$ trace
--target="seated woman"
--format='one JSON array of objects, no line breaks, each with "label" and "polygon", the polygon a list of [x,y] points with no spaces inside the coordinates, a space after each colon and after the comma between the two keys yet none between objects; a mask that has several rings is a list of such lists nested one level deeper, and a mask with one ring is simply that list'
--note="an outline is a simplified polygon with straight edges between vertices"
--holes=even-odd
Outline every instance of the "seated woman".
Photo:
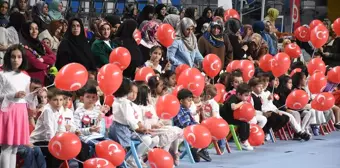
[{"label": "seated woman", "polygon": [[51,23],[51,19],[49,15],[48,14],[48,5],[47,3],[43,1],[38,1],[33,8],[32,13],[33,17],[33,21],[37,23],[39,27],[39,32],[41,32],[47,29],[48,29],[48,25]]},{"label": "seated woman", "polygon": [[23,37],[19,39],[21,39],[21,43],[23,44],[26,51],[26,56],[28,60],[30,67],[27,71],[29,75],[33,78],[39,79],[42,83],[43,87],[47,83],[52,81],[48,81],[47,74],[50,67],[54,65],[56,58],[55,54],[51,51],[49,47],[48,47],[40,41],[39,42],[38,35],[39,34],[38,25],[34,22],[28,22],[21,26],[22,27],[20,36]]},{"label": "seated woman", "polygon": [[111,26],[108,22],[104,21],[100,21],[97,25],[98,29],[99,29],[100,39],[95,40],[91,47],[91,50],[95,58],[97,67],[99,68],[103,66],[104,65],[109,63],[109,57],[111,52],[114,47],[114,43],[110,40],[111,30]]},{"label": "seated woman", "polygon": [[61,36],[61,31],[63,27],[63,25],[61,21],[58,21],[56,20],[51,22],[48,29],[46,30],[45,30],[38,35],[40,41],[41,41],[46,38],[49,39],[50,39],[51,45],[51,50],[56,53],[58,48],[60,44]]}]

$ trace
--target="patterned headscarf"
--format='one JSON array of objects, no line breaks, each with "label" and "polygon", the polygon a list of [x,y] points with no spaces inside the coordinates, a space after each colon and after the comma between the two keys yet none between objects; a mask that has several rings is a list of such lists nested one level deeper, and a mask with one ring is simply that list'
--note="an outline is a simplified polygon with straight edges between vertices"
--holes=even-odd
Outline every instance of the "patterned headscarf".
[{"label": "patterned headscarf", "polygon": [[160,25],[159,22],[157,22],[153,20],[150,21],[149,21],[142,27],[141,31],[142,35],[142,39],[148,44],[153,46],[155,45],[159,45],[158,41],[157,43],[156,34],[157,30]]}]

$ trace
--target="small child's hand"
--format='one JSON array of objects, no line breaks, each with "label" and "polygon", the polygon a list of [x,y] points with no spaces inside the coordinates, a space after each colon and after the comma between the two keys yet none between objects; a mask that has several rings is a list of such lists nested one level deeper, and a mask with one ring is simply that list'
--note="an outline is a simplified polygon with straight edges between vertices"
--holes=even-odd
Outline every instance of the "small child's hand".
[{"label": "small child's hand", "polygon": [[67,124],[66,123],[65,128],[67,132],[70,131],[71,127],[71,125]]},{"label": "small child's hand", "polygon": [[110,107],[108,105],[105,105],[101,106],[101,110],[100,108],[101,112],[103,112],[105,115],[110,109]]},{"label": "small child's hand", "polygon": [[100,130],[100,127],[95,125],[91,127],[90,128],[90,132],[98,132],[99,134]]},{"label": "small child's hand", "polygon": [[268,98],[268,100],[273,100],[274,99],[272,94],[270,94]]},{"label": "small child's hand", "polygon": [[25,146],[32,148],[35,146],[31,143],[30,143]]},{"label": "small child's hand", "polygon": [[81,135],[81,132],[78,130],[76,130],[75,133],[78,137],[79,136]]}]

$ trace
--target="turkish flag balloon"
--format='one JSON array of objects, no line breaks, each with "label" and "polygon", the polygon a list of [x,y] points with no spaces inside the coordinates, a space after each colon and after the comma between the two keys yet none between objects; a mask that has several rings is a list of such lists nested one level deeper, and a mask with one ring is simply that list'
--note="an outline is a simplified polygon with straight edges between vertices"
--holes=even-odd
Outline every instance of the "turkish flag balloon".
[{"label": "turkish flag balloon", "polygon": [[99,69],[97,76],[98,85],[103,93],[105,93],[105,95],[111,95],[115,92],[117,91],[121,84],[123,79],[123,75],[122,71],[117,65],[113,64],[107,64],[105,65]]},{"label": "turkish flag balloon", "polygon": [[195,68],[189,68],[182,72],[180,76],[178,82],[177,80],[177,85],[181,85],[185,88],[189,90],[196,96],[200,96],[203,92],[205,85],[205,81],[203,76],[199,70]]},{"label": "turkish flag balloon", "polygon": [[223,103],[224,102],[223,100],[223,96],[226,92],[225,87],[223,84],[218,83],[214,85],[217,91],[217,94],[214,98],[215,101],[219,103]]},{"label": "turkish flag balloon", "polygon": [[244,82],[248,82],[253,76],[255,72],[255,68],[253,62],[252,62],[248,60],[244,60],[240,61],[240,63],[243,79]]},{"label": "turkish flag balloon", "polygon": [[265,136],[264,132],[262,128],[256,124],[251,124],[250,127],[250,132],[249,136],[248,141],[251,146],[259,146],[263,144],[264,142]]},{"label": "turkish flag balloon", "polygon": [[239,21],[240,17],[240,16],[238,12],[234,9],[229,9],[225,11],[224,16],[224,20],[225,22],[232,18],[238,19]]},{"label": "turkish flag balloon", "polygon": [[174,28],[169,24],[161,24],[158,28],[156,34],[156,36],[158,40],[163,46],[167,47],[171,46],[174,41],[176,37],[176,34]]},{"label": "turkish flag balloon", "polygon": [[269,54],[266,54],[260,58],[259,62],[259,66],[264,72],[268,72],[271,71],[271,61],[272,61],[274,57],[273,56]]},{"label": "turkish flag balloon", "polygon": [[112,95],[105,95],[104,100],[104,105],[112,106],[112,105],[114,101],[114,96]]},{"label": "turkish flag balloon", "polygon": [[281,77],[279,76],[283,75],[289,70],[291,62],[290,57],[285,53],[281,53],[283,52],[276,54],[273,61],[271,62],[271,66],[272,72],[275,77]]},{"label": "turkish flag balloon", "polygon": [[178,66],[177,66],[175,70],[176,77],[176,81],[178,81],[178,79],[181,73],[185,70],[189,68],[190,68],[190,66],[186,64],[182,64]]},{"label": "turkish flag balloon", "polygon": [[235,60],[231,62],[227,65],[226,71],[228,72],[231,72],[237,69],[241,69],[240,62],[239,60]]},{"label": "turkish flag balloon", "polygon": [[306,42],[310,41],[310,33],[311,29],[305,26],[301,26],[299,27],[294,31],[294,35],[299,41]]},{"label": "turkish flag balloon", "polygon": [[308,81],[308,88],[312,94],[317,94],[322,92],[325,88],[327,84],[327,80],[326,76],[322,73],[321,72],[317,72],[310,76],[310,77]]},{"label": "turkish flag balloon", "polygon": [[176,96],[175,96],[171,94],[167,94],[167,95],[162,96],[158,98],[156,105],[156,110],[157,116],[161,119],[171,119],[177,115],[180,109],[180,104]]},{"label": "turkish flag balloon", "polygon": [[203,65],[203,69],[206,74],[211,78],[213,78],[220,73],[222,66],[221,60],[217,55],[213,54],[209,54],[205,56],[202,63]]},{"label": "turkish flag balloon", "polygon": [[175,87],[172,92],[172,93],[176,98],[178,93],[178,92],[183,89],[184,89],[183,85],[179,85],[175,86]]},{"label": "turkish flag balloon", "polygon": [[295,43],[291,43],[289,44],[285,47],[284,52],[289,55],[292,59],[295,58],[299,58],[302,53],[300,47]]},{"label": "turkish flag balloon", "polygon": [[137,70],[137,72],[135,74],[135,81],[143,81],[147,83],[148,83],[149,78],[156,75],[155,74],[155,73],[153,69],[149,67],[144,67],[142,68]]},{"label": "turkish flag balloon", "polygon": [[169,152],[159,148],[154,148],[148,152],[148,160],[151,167],[152,168],[172,168],[174,167],[174,163],[173,158]]},{"label": "turkish flag balloon", "polygon": [[233,114],[235,119],[240,120],[245,122],[249,122],[255,115],[255,110],[252,104],[248,103],[243,104],[240,108],[239,108],[235,110]]},{"label": "turkish flag balloon", "polygon": [[340,18],[338,18],[334,21],[333,26],[333,30],[336,34],[337,35],[339,36],[340,34]]},{"label": "turkish flag balloon", "polygon": [[207,128],[201,125],[191,125],[186,127],[185,126],[183,134],[185,139],[189,144],[195,148],[204,148],[208,147],[212,140],[212,138],[211,134]]},{"label": "turkish flag balloon", "polygon": [[286,106],[291,109],[296,110],[300,110],[304,108],[307,105],[309,98],[306,92],[302,90],[293,90],[288,96],[286,100]]},{"label": "turkish flag balloon", "polygon": [[311,41],[314,47],[316,48],[320,48],[324,45],[325,45],[328,40],[329,36],[329,32],[327,28],[323,25],[320,25],[316,26],[313,30],[312,28],[311,35]]},{"label": "turkish flag balloon", "polygon": [[340,83],[340,66],[337,66],[333,68],[329,71],[328,70],[327,76],[328,80],[333,83]]},{"label": "turkish flag balloon", "polygon": [[68,91],[74,91],[78,90],[83,87],[86,83],[88,79],[88,72],[84,66],[78,63],[69,63],[61,68],[57,74],[55,78],[55,85],[57,89]]},{"label": "turkish flag balloon", "polygon": [[310,25],[309,23],[310,30],[312,30],[316,27],[320,25],[323,25],[324,26],[323,22],[319,20],[316,19],[316,20],[311,21]]},{"label": "turkish flag balloon", "polygon": [[229,127],[228,123],[222,118],[211,117],[201,122],[201,126],[202,125],[207,128],[210,132],[213,140],[220,140],[226,138],[226,137],[229,133],[230,130]]},{"label": "turkish flag balloon", "polygon": [[124,161],[126,154],[126,153],[123,147],[118,143],[114,141],[110,140],[103,140],[105,141],[101,141],[95,145],[95,150],[97,157],[103,158],[111,162],[114,166],[118,166],[122,164]]},{"label": "turkish flag balloon", "polygon": [[135,40],[138,45],[141,43],[142,37],[141,32],[137,29],[136,28],[133,34],[133,36]]},{"label": "turkish flag balloon", "polygon": [[86,168],[115,168],[115,166],[107,160],[102,158],[92,158],[87,160],[83,163],[83,167]]},{"label": "turkish flag balloon", "polygon": [[76,134],[68,132],[63,132],[65,133],[60,133],[55,135],[49,142],[48,147],[49,152],[56,158],[62,160],[69,160],[74,158],[80,153],[81,147],[81,142],[79,138]]},{"label": "turkish flag balloon", "polygon": [[335,103],[335,99],[333,95],[331,93],[327,92],[324,92],[319,94],[312,100],[311,104],[312,108],[319,111],[325,111],[329,110],[333,107]]},{"label": "turkish flag balloon", "polygon": [[309,62],[307,66],[308,72],[311,75],[315,73],[316,72],[320,72],[324,74],[326,71],[326,66],[324,62],[321,58],[315,58],[313,59]]},{"label": "turkish flag balloon", "polygon": [[291,72],[289,76],[292,77],[294,74],[298,72],[302,72],[302,69],[300,68],[296,68],[292,71]]},{"label": "turkish flag balloon", "polygon": [[128,49],[127,49],[123,47],[118,47],[114,49],[113,49],[110,54],[109,61],[110,63],[115,64],[122,70],[124,70],[130,65],[131,59],[131,55]]}]

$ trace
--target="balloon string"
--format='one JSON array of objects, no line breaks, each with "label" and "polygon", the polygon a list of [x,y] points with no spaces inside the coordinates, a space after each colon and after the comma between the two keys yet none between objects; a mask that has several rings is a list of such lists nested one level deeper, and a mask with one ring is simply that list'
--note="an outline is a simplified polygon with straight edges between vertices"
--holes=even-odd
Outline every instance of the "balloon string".
[{"label": "balloon string", "polygon": [[[55,85],[54,83],[45,87],[42,88],[45,88],[47,90],[49,88]],[[38,89],[34,91],[29,93],[28,95],[33,94],[39,91],[41,89]]]},{"label": "balloon string", "polygon": [[136,134],[139,139],[148,149],[149,150],[154,150],[150,148],[149,145],[146,144],[138,134],[138,133],[133,130],[134,134],[135,132]]},{"label": "balloon string", "polygon": [[72,159],[78,162],[83,164],[84,162],[81,161],[75,158]]},{"label": "balloon string", "polygon": [[315,48],[312,55],[312,60],[314,57],[314,55],[317,50],[317,48]]},{"label": "balloon string", "polygon": [[284,105],[278,108],[279,109],[280,109],[286,106],[287,105]]}]

